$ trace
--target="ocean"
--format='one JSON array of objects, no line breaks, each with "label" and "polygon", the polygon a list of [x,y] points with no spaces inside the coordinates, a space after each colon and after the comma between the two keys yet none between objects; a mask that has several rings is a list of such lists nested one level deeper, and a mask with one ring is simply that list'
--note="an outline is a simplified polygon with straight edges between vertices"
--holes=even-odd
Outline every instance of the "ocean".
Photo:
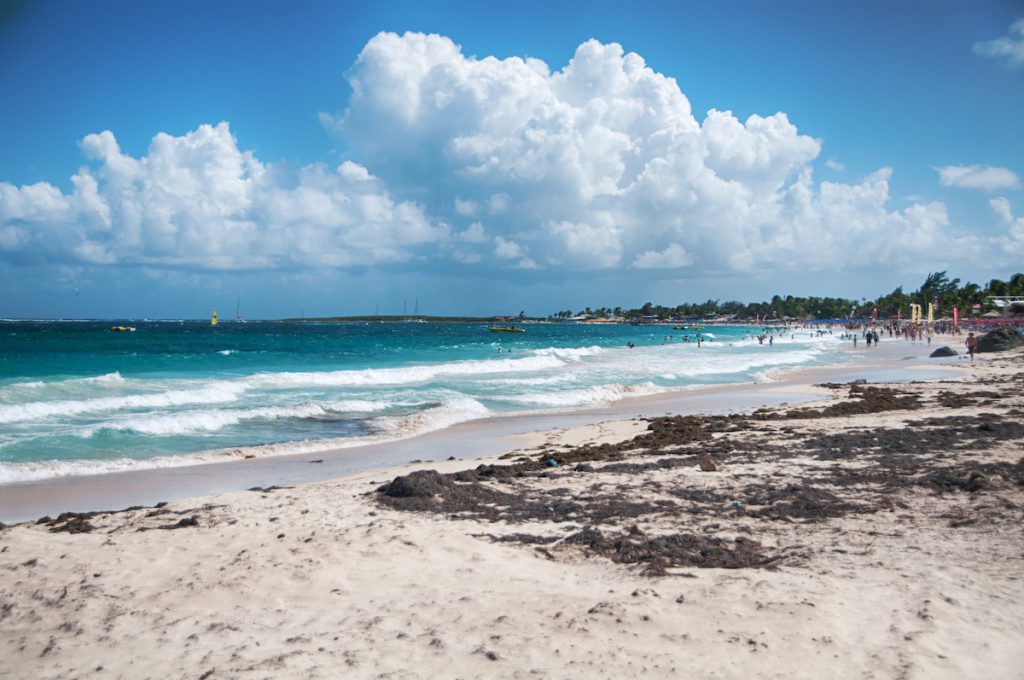
[{"label": "ocean", "polygon": [[[840,363],[839,338],[801,330],[775,336],[773,345],[759,345],[748,327],[708,326],[700,349],[692,340],[697,333],[665,326],[594,324],[523,324],[524,333],[491,333],[485,324],[223,322],[215,327],[200,321],[0,321],[0,483],[151,467],[165,467],[241,457],[313,452],[365,443],[401,439],[466,421],[501,414],[547,412],[605,405],[622,398],[717,384],[770,381],[779,370]],[[113,332],[116,325],[135,327],[135,331]]]}]

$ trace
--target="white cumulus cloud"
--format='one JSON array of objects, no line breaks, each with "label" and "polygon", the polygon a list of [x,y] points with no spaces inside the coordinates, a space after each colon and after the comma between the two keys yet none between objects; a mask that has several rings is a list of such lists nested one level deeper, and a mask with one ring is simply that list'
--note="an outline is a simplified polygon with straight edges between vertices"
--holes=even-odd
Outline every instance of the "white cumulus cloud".
[{"label": "white cumulus cloud", "polygon": [[1007,229],[1006,235],[1001,239],[1005,252],[1013,256],[1024,256],[1024,217],[1015,217],[1009,201],[1003,197],[999,197],[990,200],[990,207]]},{"label": "white cumulus cloud", "polygon": [[478,222],[473,222],[463,231],[458,233],[455,237],[459,240],[468,243],[481,243],[487,240],[486,232],[482,224]]},{"label": "white cumulus cloud", "polygon": [[496,257],[503,259],[511,259],[523,256],[523,249],[515,241],[507,240],[500,236],[495,237],[495,246],[494,253]]},{"label": "white cumulus cloud", "polygon": [[456,195],[454,202],[455,211],[460,215],[467,216],[471,216],[477,211],[478,207],[474,201],[464,200],[457,196]]},{"label": "white cumulus cloud", "polygon": [[12,259],[108,264],[125,263],[206,269],[286,268],[301,265],[348,266],[407,260],[417,245],[446,240],[446,228],[434,225],[417,204],[395,200],[380,180],[359,164],[347,160],[334,170],[316,164],[292,171],[259,162],[252,153],[239,150],[226,122],[215,126],[203,125],[181,136],[157,133],[144,157],[135,158],[122,152],[112,131],[87,135],[79,145],[89,163],[74,174],[69,194],[47,183],[19,187],[0,182],[0,255]]},{"label": "white cumulus cloud", "polygon": [[1024,65],[1024,17],[1012,23],[1008,30],[1008,35],[989,41],[976,42],[973,47],[975,53],[983,56],[1006,60],[1007,65],[1013,68]]},{"label": "white cumulus cloud", "polygon": [[[358,159],[393,187],[440,193],[435,204],[489,206],[488,232],[499,238],[493,257],[513,260],[513,245],[545,265],[579,269],[686,265],[716,271],[747,271],[757,268],[793,269],[921,261],[929,256],[944,261],[952,242],[965,254],[981,248],[974,237],[957,234],[941,204],[917,202],[902,211],[889,207],[891,170],[883,169],[854,183],[815,182],[812,168],[821,151],[821,141],[800,132],[785,112],[739,118],[729,111],[712,109],[699,121],[676,80],[651,69],[639,55],[592,39],[580,45],[567,65],[557,70],[536,59],[465,56],[453,41],[440,35],[380,33],[367,43],[348,75],[354,93],[345,110],[331,119],[331,130],[343,135]],[[945,245],[913,250],[904,247],[909,239],[927,233]],[[458,208],[445,220],[473,219]],[[502,196],[501,210],[495,210],[494,196]]]},{"label": "white cumulus cloud", "polygon": [[966,166],[952,165],[937,168],[940,184],[944,186],[972,189],[980,189],[986,191],[994,191],[1004,189],[1012,189],[1020,187],[1020,179],[1012,170],[1000,167],[973,165]]},{"label": "white cumulus cloud", "polygon": [[[641,56],[592,39],[580,45],[566,65],[554,68],[537,59],[466,56],[452,40],[440,35],[379,33],[365,45],[348,75],[353,94],[341,114],[320,116],[331,133],[341,135],[352,156],[333,169],[317,164],[299,168],[262,161],[239,148],[227,124],[204,125],[180,137],[159,133],[141,158],[123,153],[111,131],[90,135],[80,142],[86,161],[65,192],[49,183],[20,186],[0,182],[0,258],[15,262],[129,264],[163,268],[223,269],[366,266],[389,262],[446,260],[484,268],[497,263],[522,269],[689,268],[693,271],[824,270],[862,265],[949,264],[949,254],[982,263],[1007,242],[961,233],[951,224],[944,204],[916,200],[900,210],[891,206],[889,167],[851,182],[818,181],[813,177],[823,142],[800,131],[784,111],[740,117],[714,107],[698,119],[676,80],[649,67]],[[995,190],[1019,187],[1017,175],[1005,168],[951,166],[939,169],[942,184]]]},{"label": "white cumulus cloud", "polygon": [[664,250],[660,252],[656,251],[646,251],[637,256],[632,265],[637,268],[677,268],[686,267],[693,264],[693,259],[682,247],[675,243],[672,243]]}]

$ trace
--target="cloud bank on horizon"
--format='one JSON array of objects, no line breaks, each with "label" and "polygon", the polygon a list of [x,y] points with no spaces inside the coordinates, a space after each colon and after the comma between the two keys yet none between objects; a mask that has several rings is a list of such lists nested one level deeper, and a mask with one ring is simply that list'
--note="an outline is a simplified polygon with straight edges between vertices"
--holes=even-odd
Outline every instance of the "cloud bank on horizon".
[{"label": "cloud bank on horizon", "polygon": [[[86,162],[72,178],[68,193],[47,182],[19,187],[0,181],[0,258],[12,263],[131,265],[210,271],[319,267],[348,268],[405,262],[438,261],[462,267],[519,270],[565,269],[583,271],[636,268],[696,272],[796,271],[933,261],[945,269],[951,258],[990,265],[1015,262],[1024,249],[1024,230],[1003,196],[990,201],[1000,232],[989,237],[956,228],[942,202],[915,201],[899,209],[890,196],[891,168],[882,167],[853,184],[814,179],[823,142],[800,132],[784,112],[738,120],[731,112],[712,109],[699,121],[675,79],[651,70],[640,55],[593,40],[581,44],[566,67],[556,70],[533,58],[467,57],[453,41],[440,35],[379,33],[366,44],[348,75],[353,94],[340,114],[320,114],[326,129],[343,140],[352,157],[333,169],[317,164],[297,168],[264,160],[239,148],[227,122],[202,126],[179,137],[158,133],[142,158],[123,154],[112,131],[90,134],[79,142]],[[1019,176],[1007,168],[950,165],[938,169],[940,185],[993,191],[1019,189]],[[839,171],[844,166],[831,159],[821,164]]]}]

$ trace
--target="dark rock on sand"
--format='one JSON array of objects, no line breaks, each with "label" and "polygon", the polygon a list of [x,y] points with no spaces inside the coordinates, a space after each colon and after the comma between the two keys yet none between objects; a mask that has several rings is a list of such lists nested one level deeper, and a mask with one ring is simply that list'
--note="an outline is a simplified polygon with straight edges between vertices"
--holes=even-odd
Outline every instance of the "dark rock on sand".
[{"label": "dark rock on sand", "polygon": [[958,356],[957,352],[948,346],[942,346],[933,351],[929,356],[931,358],[938,358],[947,357]]},{"label": "dark rock on sand", "polygon": [[979,338],[977,349],[979,353],[1004,351],[1016,348],[1024,345],[1024,336],[1014,328],[1008,327],[998,327]]}]

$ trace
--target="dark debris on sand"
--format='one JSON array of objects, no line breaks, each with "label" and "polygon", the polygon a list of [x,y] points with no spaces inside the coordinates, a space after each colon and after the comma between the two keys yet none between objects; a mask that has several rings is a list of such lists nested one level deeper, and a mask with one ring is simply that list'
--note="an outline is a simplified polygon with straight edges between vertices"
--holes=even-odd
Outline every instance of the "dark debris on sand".
[{"label": "dark debris on sand", "polygon": [[378,489],[380,503],[398,510],[436,512],[465,518],[491,521],[524,522],[532,520],[542,520],[556,522],[600,522],[615,518],[631,518],[665,512],[670,502],[653,503],[632,501],[625,494],[615,493],[567,499],[562,489],[538,490],[532,493],[498,490],[476,481],[457,481],[454,475],[444,475],[432,470],[422,470],[398,477]]},{"label": "dark debris on sand", "polygon": [[41,518],[37,523],[47,525],[51,533],[66,532],[71,534],[88,533],[94,531],[96,527],[88,520],[101,513],[95,512],[86,512],[82,513],[70,512],[63,512],[55,520],[48,517]]},{"label": "dark debris on sand", "polygon": [[768,555],[760,543],[740,536],[733,541],[688,533],[679,533],[650,537],[634,525],[629,530],[619,534],[606,534],[594,527],[587,527],[566,537],[562,544],[581,546],[587,551],[621,564],[643,564],[648,575],[665,575],[665,568],[674,567],[727,568],[732,569],[766,566],[780,560],[780,555]]},{"label": "dark debris on sand", "polygon": [[45,525],[51,533],[67,533],[74,534],[89,533],[99,530],[91,520],[101,516],[117,516],[144,510],[148,511],[141,516],[143,520],[170,515],[181,516],[180,520],[155,526],[139,526],[135,531],[147,531],[153,529],[171,530],[185,528],[193,528],[201,526],[197,515],[193,514],[198,510],[210,511],[224,506],[207,504],[202,507],[175,511],[167,508],[167,502],[160,502],[152,506],[132,506],[118,510],[78,512],[62,512],[55,518],[44,516],[34,522],[38,525]]},{"label": "dark debris on sand", "polygon": [[[1001,407],[1002,413],[952,413],[945,418],[909,418],[928,403],[913,390],[856,383],[825,386],[846,393],[844,400],[819,408],[795,408],[731,415],[675,416],[649,419],[647,431],[625,442],[540,451],[505,465],[487,465],[446,475],[429,469],[398,477],[377,489],[376,501],[396,510],[437,513],[452,517],[520,526],[544,521],[541,533],[519,532],[489,536],[492,540],[533,545],[546,559],[573,548],[623,564],[638,565],[644,574],[661,575],[676,567],[754,568],[775,565],[787,551],[768,552],[755,537],[776,523],[820,524],[841,517],[910,508],[914,493],[949,498],[1024,487],[1024,460],[980,464],[970,459],[973,453],[1009,442],[1024,442],[1024,427],[1009,393],[986,389],[963,394],[940,392],[934,402],[946,408]],[[763,477],[737,476],[727,485],[695,484],[693,475],[676,472],[681,469],[696,471],[701,457],[710,455],[723,466],[801,459],[799,472],[777,472]],[[902,411],[909,416],[896,427],[875,427],[868,420],[848,429],[831,428],[828,419]],[[1008,501],[1001,506],[983,503],[969,512],[990,514],[965,520],[959,514],[952,527],[1006,519],[1005,508],[1018,508]],[[677,527],[661,535],[643,532],[636,523]],[[586,489],[570,493],[563,480],[591,479]],[[719,528],[743,537],[729,540],[707,532]],[[708,472],[709,478],[721,478],[720,472]],[[552,523],[563,530],[551,534]]]},{"label": "dark debris on sand", "polygon": [[[763,410],[755,411],[754,418],[769,420],[828,418],[869,414],[891,411],[920,409],[923,405],[916,394],[902,393],[893,388],[885,387],[869,386],[862,383],[851,383],[849,386],[848,399],[818,409],[806,407],[797,408],[782,413]],[[825,385],[829,387],[836,387],[833,385]]]}]

